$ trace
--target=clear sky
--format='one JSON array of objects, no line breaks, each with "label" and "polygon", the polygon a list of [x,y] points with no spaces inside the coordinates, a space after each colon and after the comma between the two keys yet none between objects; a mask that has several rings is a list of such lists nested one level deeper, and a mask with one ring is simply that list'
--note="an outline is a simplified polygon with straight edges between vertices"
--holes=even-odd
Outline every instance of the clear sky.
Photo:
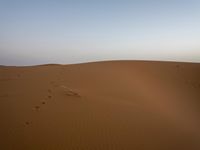
[{"label": "clear sky", "polygon": [[200,62],[200,0],[0,0],[0,65],[29,65],[49,63],[63,63],[63,64],[105,60],[122,59],[162,60],[181,61],[193,61]]}]

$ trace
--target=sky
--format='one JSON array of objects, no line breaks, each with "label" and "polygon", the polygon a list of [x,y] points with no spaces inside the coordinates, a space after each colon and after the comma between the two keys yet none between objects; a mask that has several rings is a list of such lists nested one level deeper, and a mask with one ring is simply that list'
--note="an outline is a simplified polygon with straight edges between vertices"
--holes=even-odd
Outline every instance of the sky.
[{"label": "sky", "polygon": [[68,64],[96,61],[111,60],[152,60],[179,61],[200,62],[200,0],[0,0],[0,65],[32,65],[53,63]]}]

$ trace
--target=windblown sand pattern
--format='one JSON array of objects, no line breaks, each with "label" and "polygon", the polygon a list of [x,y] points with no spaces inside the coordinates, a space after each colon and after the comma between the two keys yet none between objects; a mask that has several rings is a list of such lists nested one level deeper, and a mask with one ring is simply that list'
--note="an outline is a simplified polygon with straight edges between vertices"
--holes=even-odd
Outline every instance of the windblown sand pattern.
[{"label": "windblown sand pattern", "polygon": [[200,150],[200,64],[196,63],[154,62],[130,61],[111,61],[71,65],[44,65],[28,67],[0,67],[0,117],[1,121],[0,128],[0,149],[5,150],[135,150]]}]

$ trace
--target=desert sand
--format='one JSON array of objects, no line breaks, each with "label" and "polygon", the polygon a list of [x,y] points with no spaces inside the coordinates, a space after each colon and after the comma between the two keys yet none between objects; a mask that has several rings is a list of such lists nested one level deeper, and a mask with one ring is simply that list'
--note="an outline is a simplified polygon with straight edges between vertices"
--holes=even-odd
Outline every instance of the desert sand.
[{"label": "desert sand", "polygon": [[184,150],[200,150],[200,63],[194,63],[163,62],[149,61],[106,61],[104,62],[99,62],[68,65],[58,65],[54,64],[46,65],[21,67],[7,66],[0,66],[0,149],[3,150]]}]

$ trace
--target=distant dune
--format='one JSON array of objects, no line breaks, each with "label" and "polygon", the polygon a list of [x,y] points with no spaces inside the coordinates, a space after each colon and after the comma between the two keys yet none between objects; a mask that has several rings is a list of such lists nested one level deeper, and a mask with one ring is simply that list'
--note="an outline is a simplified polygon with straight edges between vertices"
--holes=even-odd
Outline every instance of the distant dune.
[{"label": "distant dune", "polygon": [[188,63],[141,61],[108,61],[71,65],[45,65],[26,67],[0,67],[0,149],[3,150],[184,150],[200,150],[200,63]]}]

